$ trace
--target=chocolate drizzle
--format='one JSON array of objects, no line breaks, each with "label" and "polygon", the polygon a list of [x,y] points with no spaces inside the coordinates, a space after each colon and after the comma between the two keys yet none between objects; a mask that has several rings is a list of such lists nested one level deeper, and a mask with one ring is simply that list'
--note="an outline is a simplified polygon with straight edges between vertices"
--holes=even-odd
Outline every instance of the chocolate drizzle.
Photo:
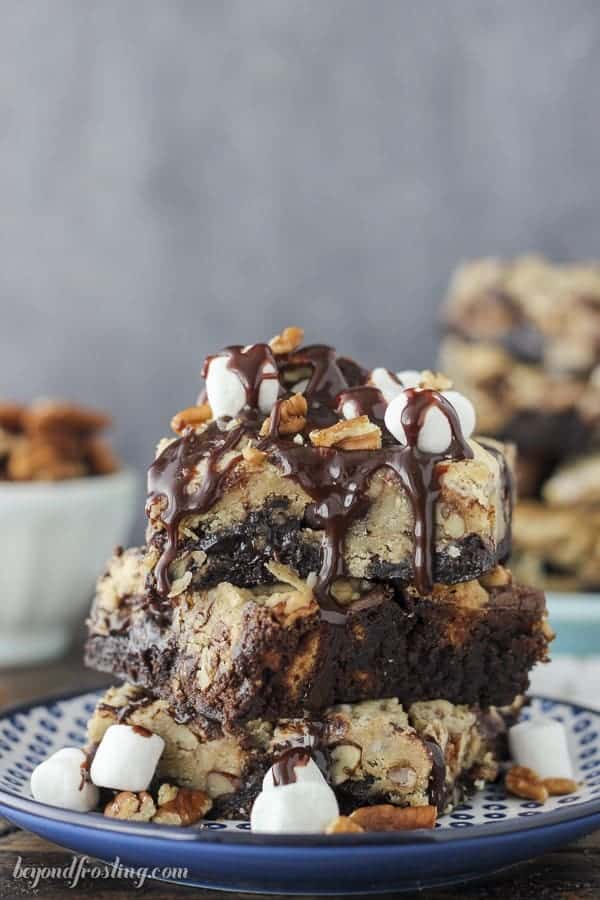
[{"label": "chocolate drizzle", "polygon": [[[237,445],[246,431],[246,424],[237,425],[229,430],[221,430],[218,422],[212,422],[204,432],[197,434],[190,429],[183,437],[169,445],[150,467],[148,475],[148,499],[146,512],[149,517],[155,500],[166,502],[160,513],[160,518],[167,531],[166,546],[156,566],[156,579],[159,592],[165,596],[171,588],[167,569],[176,556],[178,547],[177,534],[179,524],[184,516],[191,514],[200,514],[210,509],[220,496],[228,474],[241,458],[241,454],[234,454],[225,465],[221,465],[225,455]],[[190,487],[201,461],[205,461],[205,469],[196,489]]]},{"label": "chocolate drizzle", "polygon": [[368,385],[362,385],[344,391],[339,394],[337,400],[336,412],[342,415],[343,407],[347,404],[351,404],[353,415],[355,417],[366,415],[374,422],[382,428],[384,427],[384,420],[386,408],[385,400],[380,390],[374,386]]},{"label": "chocolate drizzle", "polygon": [[223,357],[227,359],[227,367],[238,375],[244,387],[246,396],[246,405],[252,409],[258,406],[259,393],[262,382],[266,380],[278,380],[278,371],[276,362],[271,349],[267,343],[257,343],[249,346],[233,345],[225,348],[218,353],[207,357],[202,367],[202,376],[206,378],[211,362],[218,357]]},{"label": "chocolate drizzle", "polygon": [[[433,583],[433,562],[435,538],[435,506],[440,492],[438,463],[470,458],[474,455],[462,434],[455,408],[436,390],[406,390],[407,401],[400,418],[408,444],[396,444],[386,430],[384,446],[377,450],[342,450],[295,443],[291,438],[277,435],[281,401],[273,407],[269,435],[260,439],[261,418],[255,407],[262,368],[273,357],[267,344],[256,344],[245,350],[237,346],[222,351],[246,387],[248,405],[235,424],[222,420],[213,422],[198,434],[191,429],[167,447],[149,469],[148,515],[157,500],[161,502],[160,518],[166,530],[167,540],[155,571],[158,590],[164,597],[170,590],[168,567],[178,554],[177,529],[184,516],[205,513],[222,495],[230,472],[242,456],[233,452],[243,437],[252,438],[287,477],[293,478],[313,500],[304,513],[308,527],[325,531],[315,592],[325,620],[336,625],[346,620],[330,592],[332,582],[344,573],[344,542],[351,524],[366,514],[369,504],[368,489],[371,478],[379,469],[390,468],[403,484],[412,505],[414,521],[414,583],[420,595],[430,595]],[[385,408],[380,391],[368,385],[350,387],[331,347],[314,345],[277,359],[280,370],[310,368],[311,375],[304,393],[308,406],[308,419],[304,432],[305,440],[311,429],[339,420],[335,410],[351,398],[365,414],[382,423]],[[451,430],[451,445],[442,453],[426,453],[418,448],[418,436],[427,413],[433,407],[443,414]]]},{"label": "chocolate drizzle", "polygon": [[437,808],[439,812],[443,811],[445,805],[446,785],[446,767],[445,758],[440,746],[433,738],[425,738],[424,741],[432,761],[432,767],[429,779],[428,791],[430,804]]},{"label": "chocolate drizzle", "polygon": [[274,785],[279,786],[291,784],[297,782],[297,777],[295,771],[296,767],[304,767],[311,761],[311,753],[309,748],[305,747],[291,747],[280,755],[274,762],[272,766],[272,773]]}]

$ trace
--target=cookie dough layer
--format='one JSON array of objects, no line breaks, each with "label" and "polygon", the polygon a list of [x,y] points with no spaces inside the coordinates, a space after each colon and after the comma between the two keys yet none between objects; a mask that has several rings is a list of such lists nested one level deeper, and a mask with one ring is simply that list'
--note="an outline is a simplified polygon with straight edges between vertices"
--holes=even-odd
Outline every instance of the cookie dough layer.
[{"label": "cookie dough layer", "polygon": [[199,716],[184,723],[175,717],[164,700],[156,700],[129,685],[110,689],[100,702],[87,727],[90,744],[99,743],[108,727],[117,721],[140,726],[160,735],[166,743],[157,774],[159,779],[207,792],[213,800],[212,814],[218,817],[247,817],[262,782],[263,775],[280,753],[291,746],[310,744],[315,758],[333,787],[344,812],[369,803],[390,803],[401,806],[437,805],[441,812],[460,800],[465,793],[495,778],[506,720],[497,710],[480,711],[438,700],[428,703],[416,703],[406,710],[394,698],[333,707],[317,716],[271,722],[256,720],[229,734]]},{"label": "cookie dough layer", "polygon": [[[168,570],[170,585],[189,574],[188,584],[194,588],[211,587],[225,580],[245,587],[274,580],[265,566],[273,557],[291,566],[302,578],[319,571],[325,535],[310,518],[314,501],[295,480],[285,475],[278,464],[268,457],[253,463],[243,459],[230,470],[220,496],[205,514],[183,516],[177,527],[177,555]],[[510,529],[512,506],[512,478],[504,447],[493,441],[469,442],[474,459],[438,463],[440,493],[436,504],[433,567],[434,581],[449,584],[476,578],[506,558],[510,551]],[[366,491],[365,512],[354,520],[345,535],[343,553],[344,574],[354,578],[393,579],[405,584],[414,582],[414,516],[411,502],[397,475],[390,468],[381,468],[372,477]],[[158,500],[149,507],[148,548],[149,588],[155,588],[154,569],[165,549],[167,539]],[[205,473],[199,471],[194,483],[201,483]],[[324,451],[312,447],[315,459]]]},{"label": "cookie dough layer", "polygon": [[545,657],[552,634],[547,623],[544,593],[512,583],[510,573],[500,567],[481,580],[453,586],[436,585],[430,598],[416,597],[414,592],[382,584],[341,579],[332,586],[347,615],[343,626],[325,621],[309,586],[281,566],[271,568],[281,582],[248,590],[224,583],[205,591],[180,590],[167,607],[152,608],[143,592],[146,558],[134,549],[114,559],[106,576],[101,580],[89,624],[86,660],[91,667],[111,673],[150,690],[167,701],[183,717],[199,714],[228,723],[262,717],[271,720],[338,703],[395,696],[403,703],[440,698],[457,703],[503,706],[527,689],[529,669]]}]

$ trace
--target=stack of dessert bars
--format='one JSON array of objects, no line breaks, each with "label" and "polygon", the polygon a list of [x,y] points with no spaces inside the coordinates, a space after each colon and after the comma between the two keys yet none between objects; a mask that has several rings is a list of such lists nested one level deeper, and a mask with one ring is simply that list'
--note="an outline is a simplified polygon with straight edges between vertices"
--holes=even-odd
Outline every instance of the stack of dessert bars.
[{"label": "stack of dessert bars", "polygon": [[[100,580],[89,621],[86,663],[124,681],[106,692],[88,724],[92,744],[116,721],[146,728],[165,739],[158,777],[211,795],[214,817],[247,818],[267,768],[292,747],[307,747],[335,790],[342,812],[375,803],[446,808],[496,776],[505,750],[506,727],[517,716],[533,665],[546,659],[550,634],[543,593],[514,582],[504,563],[509,553],[513,491],[510,452],[495,440],[469,439],[460,426],[461,399],[440,373],[369,371],[325,345],[301,346],[301,330],[288,328],[269,343],[227,348],[205,362],[206,392],[173,419],[174,436],[162,441],[149,471],[146,546],[117,552]],[[447,445],[431,449],[420,438],[428,426],[452,432]],[[389,427],[395,404],[399,428]],[[431,409],[442,419],[426,421]]]},{"label": "stack of dessert bars", "polygon": [[542,258],[529,256],[509,261],[483,259],[462,265],[454,274],[444,312],[445,333],[440,356],[442,367],[476,404],[480,430],[501,440],[514,441],[519,451],[517,474],[520,501],[515,512],[513,568],[527,582],[558,591],[595,590],[600,589],[600,277],[600,264],[555,265]]}]

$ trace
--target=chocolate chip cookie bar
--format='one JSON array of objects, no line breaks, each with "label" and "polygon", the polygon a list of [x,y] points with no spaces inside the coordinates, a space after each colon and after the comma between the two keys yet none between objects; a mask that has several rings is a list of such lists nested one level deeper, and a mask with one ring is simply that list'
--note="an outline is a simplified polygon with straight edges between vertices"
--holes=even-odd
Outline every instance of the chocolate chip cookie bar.
[{"label": "chocolate chip cookie bar", "polygon": [[600,507],[593,489],[567,501],[564,490],[571,494],[584,479],[589,488],[600,442],[600,265],[555,265],[534,256],[509,261],[483,260],[465,265],[454,276],[444,314],[446,331],[440,354],[441,362],[462,390],[467,390],[477,409],[479,426],[499,439],[515,441],[520,454],[516,469],[519,495],[526,500],[516,512],[514,572],[533,583],[562,590],[597,589],[600,582],[596,534]]},{"label": "chocolate chip cookie bar", "polygon": [[88,725],[88,738],[92,748],[101,741],[109,726],[117,722],[131,725],[160,736],[166,742],[156,773],[158,782],[165,781],[189,789],[205,792],[212,800],[211,817],[247,817],[259,791],[266,769],[291,747],[308,747],[336,793],[342,810],[348,812],[362,805],[385,802],[401,806],[434,805],[441,813],[478,787],[497,776],[499,759],[504,754],[506,723],[514,718],[514,710],[481,710],[440,700],[403,707],[395,698],[330,707],[316,716],[274,721],[252,720],[232,732],[224,731],[212,721],[199,716],[183,720],[163,701],[128,685],[110,689],[100,701]]}]

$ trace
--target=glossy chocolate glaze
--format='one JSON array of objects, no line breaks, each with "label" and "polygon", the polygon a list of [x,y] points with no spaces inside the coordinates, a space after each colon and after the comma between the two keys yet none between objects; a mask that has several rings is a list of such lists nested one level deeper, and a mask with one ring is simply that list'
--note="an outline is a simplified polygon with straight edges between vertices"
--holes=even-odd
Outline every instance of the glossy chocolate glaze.
[{"label": "glossy chocolate glaze", "polygon": [[278,380],[278,370],[275,358],[269,345],[264,343],[258,343],[245,347],[238,345],[233,345],[225,348],[217,354],[210,355],[205,361],[202,370],[202,376],[206,378],[210,364],[216,357],[223,357],[227,359],[227,367],[238,375],[245,389],[247,407],[254,408],[258,407],[258,397],[261,384],[264,380]]},{"label": "glossy chocolate glaze", "polygon": [[[162,505],[159,515],[167,534],[166,544],[156,568],[157,589],[164,597],[171,588],[167,569],[176,556],[178,526],[184,516],[205,513],[222,495],[229,475],[242,456],[232,452],[242,437],[251,437],[287,477],[293,478],[313,500],[305,513],[308,526],[325,531],[315,592],[326,620],[336,625],[346,619],[329,591],[333,580],[344,574],[343,555],[345,536],[353,522],[364,515],[370,502],[366,491],[374,474],[385,467],[393,471],[403,484],[412,505],[414,520],[414,582],[421,596],[431,593],[433,566],[435,505],[439,495],[438,463],[471,458],[473,453],[462,435],[458,417],[446,399],[435,390],[406,390],[407,402],[400,416],[408,444],[396,444],[386,430],[384,445],[378,450],[345,450],[313,447],[308,440],[309,431],[338,421],[340,405],[348,396],[377,419],[385,412],[380,393],[370,386],[349,385],[333,348],[317,344],[276,359],[280,370],[310,368],[312,373],[304,393],[308,406],[304,445],[277,434],[281,401],[275,403],[269,435],[261,439],[259,433],[262,420],[255,408],[260,382],[259,374],[271,352],[267,345],[254,345],[246,351],[234,346],[223,351],[244,383],[248,405],[236,421],[213,421],[199,434],[190,429],[168,446],[149,469],[148,514],[157,499]],[[444,453],[427,454],[418,448],[418,435],[428,410],[435,407],[443,413],[451,429],[451,444]],[[196,488],[189,488],[200,462],[205,466]],[[352,374],[361,371],[357,365]]]}]

